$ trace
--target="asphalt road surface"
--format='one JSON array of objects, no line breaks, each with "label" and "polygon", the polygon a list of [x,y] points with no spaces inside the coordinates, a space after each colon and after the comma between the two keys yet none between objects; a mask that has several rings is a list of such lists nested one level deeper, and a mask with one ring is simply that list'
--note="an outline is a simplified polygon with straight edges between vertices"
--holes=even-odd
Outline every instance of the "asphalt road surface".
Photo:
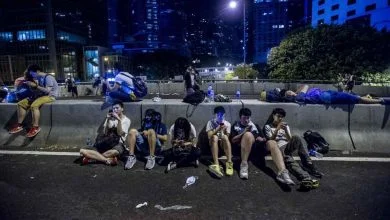
[{"label": "asphalt road surface", "polygon": [[[317,167],[327,175],[321,179],[320,188],[309,191],[301,191],[298,186],[290,187],[278,184],[273,177],[275,169],[272,161],[266,161],[267,168],[251,163],[249,169],[249,180],[241,180],[236,169],[234,176],[217,179],[210,176],[206,170],[208,161],[204,161],[198,168],[188,167],[172,170],[169,174],[164,174],[165,167],[156,165],[155,169],[148,171],[144,170],[144,162],[138,161],[132,170],[123,171],[123,162],[113,168],[99,163],[82,166],[77,163],[77,156],[15,155],[0,154],[0,220],[11,219],[390,219],[390,162],[354,162],[332,161],[316,161]],[[190,209],[172,210],[158,210],[155,205],[166,207],[177,205],[190,206]],[[186,189],[182,188],[188,176],[200,177],[197,181]],[[136,205],[145,202],[149,205],[137,209]]]}]

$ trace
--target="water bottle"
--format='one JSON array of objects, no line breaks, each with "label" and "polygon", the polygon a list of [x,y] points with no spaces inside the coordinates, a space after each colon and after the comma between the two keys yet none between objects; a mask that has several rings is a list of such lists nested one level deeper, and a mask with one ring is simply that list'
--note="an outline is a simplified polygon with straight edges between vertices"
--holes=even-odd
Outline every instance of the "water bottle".
[{"label": "water bottle", "polygon": [[92,147],[92,142],[90,138],[88,137],[86,140],[86,144],[88,147]]},{"label": "water bottle", "polygon": [[323,158],[323,154],[320,153],[313,149],[312,148],[309,152],[309,155],[312,156],[313,156],[317,158]]},{"label": "water bottle", "polygon": [[214,91],[215,90],[211,89],[210,94],[210,101],[213,102],[214,100]]},{"label": "water bottle", "polygon": [[213,89],[211,83],[208,87],[207,94],[208,98],[212,99],[209,97],[211,96],[211,92]]},{"label": "water bottle", "polygon": [[240,92],[239,88],[236,92],[236,98],[239,103],[240,100]]}]

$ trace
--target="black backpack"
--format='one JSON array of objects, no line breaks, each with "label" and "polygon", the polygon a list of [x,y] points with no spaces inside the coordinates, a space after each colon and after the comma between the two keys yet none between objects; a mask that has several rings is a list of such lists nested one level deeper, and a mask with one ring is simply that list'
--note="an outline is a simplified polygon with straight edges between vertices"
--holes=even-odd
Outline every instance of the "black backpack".
[{"label": "black backpack", "polygon": [[303,135],[304,138],[307,144],[308,149],[310,150],[312,149],[320,153],[324,154],[328,153],[329,149],[329,143],[317,132],[309,130],[307,130]]},{"label": "black backpack", "polygon": [[194,93],[190,94],[185,97],[184,96],[183,102],[188,103],[192,105],[196,106],[204,101],[206,94],[201,90],[196,90]]},{"label": "black backpack", "polygon": [[148,93],[148,89],[146,84],[144,80],[141,79],[143,78],[138,77],[134,77],[136,78],[133,78],[134,89],[134,93],[136,96],[141,98],[147,95]]}]

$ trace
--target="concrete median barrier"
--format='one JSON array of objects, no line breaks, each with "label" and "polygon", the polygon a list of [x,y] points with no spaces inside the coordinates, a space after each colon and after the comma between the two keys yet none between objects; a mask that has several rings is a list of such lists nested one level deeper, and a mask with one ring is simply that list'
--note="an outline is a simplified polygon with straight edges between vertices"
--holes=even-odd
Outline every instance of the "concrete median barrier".
[{"label": "concrete median barrier", "polygon": [[[331,149],[340,150],[354,150],[362,152],[390,152],[390,148],[387,147],[390,142],[390,126],[388,122],[390,111],[390,106],[374,105],[357,105],[353,106],[345,105],[328,106],[320,105],[300,105],[292,103],[267,103],[254,100],[243,100],[244,106],[252,109],[252,120],[262,128],[272,110],[277,107],[284,108],[287,112],[286,120],[292,129],[292,133],[301,136],[308,129],[320,132],[331,145]],[[101,101],[83,100],[59,100],[52,104],[44,105],[41,110],[42,111],[40,124],[42,128],[41,132],[33,139],[25,138],[25,132],[9,135],[7,130],[11,124],[16,123],[16,105],[0,103],[0,123],[1,127],[0,136],[0,146],[35,148],[76,148],[84,146],[88,137],[93,140],[103,123],[106,111],[100,111]],[[216,105],[224,105],[226,112],[226,119],[232,123],[238,119],[238,113],[242,106],[239,102],[234,101],[230,103],[203,103],[195,107],[181,102],[181,100],[168,99],[160,102],[153,102],[147,99],[141,102],[125,104],[125,113],[131,120],[131,128],[140,128],[142,116],[146,109],[151,108],[161,112],[164,121],[168,128],[172,125],[177,117],[188,117],[200,134],[208,120],[213,117],[213,110]],[[203,144],[207,144],[207,142],[199,140]]]}]

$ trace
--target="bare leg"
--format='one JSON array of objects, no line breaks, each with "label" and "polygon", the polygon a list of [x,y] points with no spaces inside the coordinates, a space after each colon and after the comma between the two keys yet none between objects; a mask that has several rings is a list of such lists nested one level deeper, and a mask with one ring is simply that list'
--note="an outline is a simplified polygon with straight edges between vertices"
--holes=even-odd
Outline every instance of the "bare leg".
[{"label": "bare leg", "polygon": [[223,135],[222,138],[222,143],[224,151],[227,157],[227,162],[232,162],[232,155],[231,144],[227,135]]},{"label": "bare leg", "polygon": [[283,156],[282,153],[279,148],[276,142],[277,141],[272,140],[268,140],[266,144],[266,149],[271,152],[271,155],[272,159],[276,166],[278,170],[278,172],[280,172],[286,169],[284,162]]},{"label": "bare leg", "polygon": [[135,129],[131,129],[128,135],[127,140],[129,148],[129,151],[130,155],[134,155],[134,151],[136,142],[136,136],[138,135],[138,131]]},{"label": "bare leg", "polygon": [[309,86],[307,85],[301,85],[296,92],[296,94],[299,94],[300,92],[307,93],[307,92],[309,88]]},{"label": "bare leg", "polygon": [[209,142],[211,147],[211,151],[214,163],[214,164],[218,165],[219,164],[218,157],[218,137],[215,135],[213,135],[210,140]]},{"label": "bare leg", "polygon": [[32,114],[32,122],[33,126],[37,127],[39,126],[40,112],[39,108],[37,107],[33,107],[31,108]]},{"label": "bare leg", "polygon": [[382,102],[382,100],[380,99],[372,99],[365,97],[360,97],[359,103],[366,104],[381,104]]},{"label": "bare leg", "polygon": [[81,149],[80,152],[80,154],[87,158],[96,160],[102,162],[107,163],[107,158],[103,156],[103,155],[96,151],[92,150],[85,149]]},{"label": "bare leg", "polygon": [[24,121],[26,114],[26,110],[22,107],[18,105],[17,107],[18,119],[18,123],[20,124]]},{"label": "bare leg", "polygon": [[253,134],[249,132],[246,132],[243,136],[241,140],[241,159],[242,163],[247,163],[252,146],[255,140]]},{"label": "bare leg", "polygon": [[154,156],[155,154],[156,137],[156,134],[154,130],[153,129],[149,129],[148,131],[148,135],[147,139],[148,139],[149,150],[150,156]]}]

